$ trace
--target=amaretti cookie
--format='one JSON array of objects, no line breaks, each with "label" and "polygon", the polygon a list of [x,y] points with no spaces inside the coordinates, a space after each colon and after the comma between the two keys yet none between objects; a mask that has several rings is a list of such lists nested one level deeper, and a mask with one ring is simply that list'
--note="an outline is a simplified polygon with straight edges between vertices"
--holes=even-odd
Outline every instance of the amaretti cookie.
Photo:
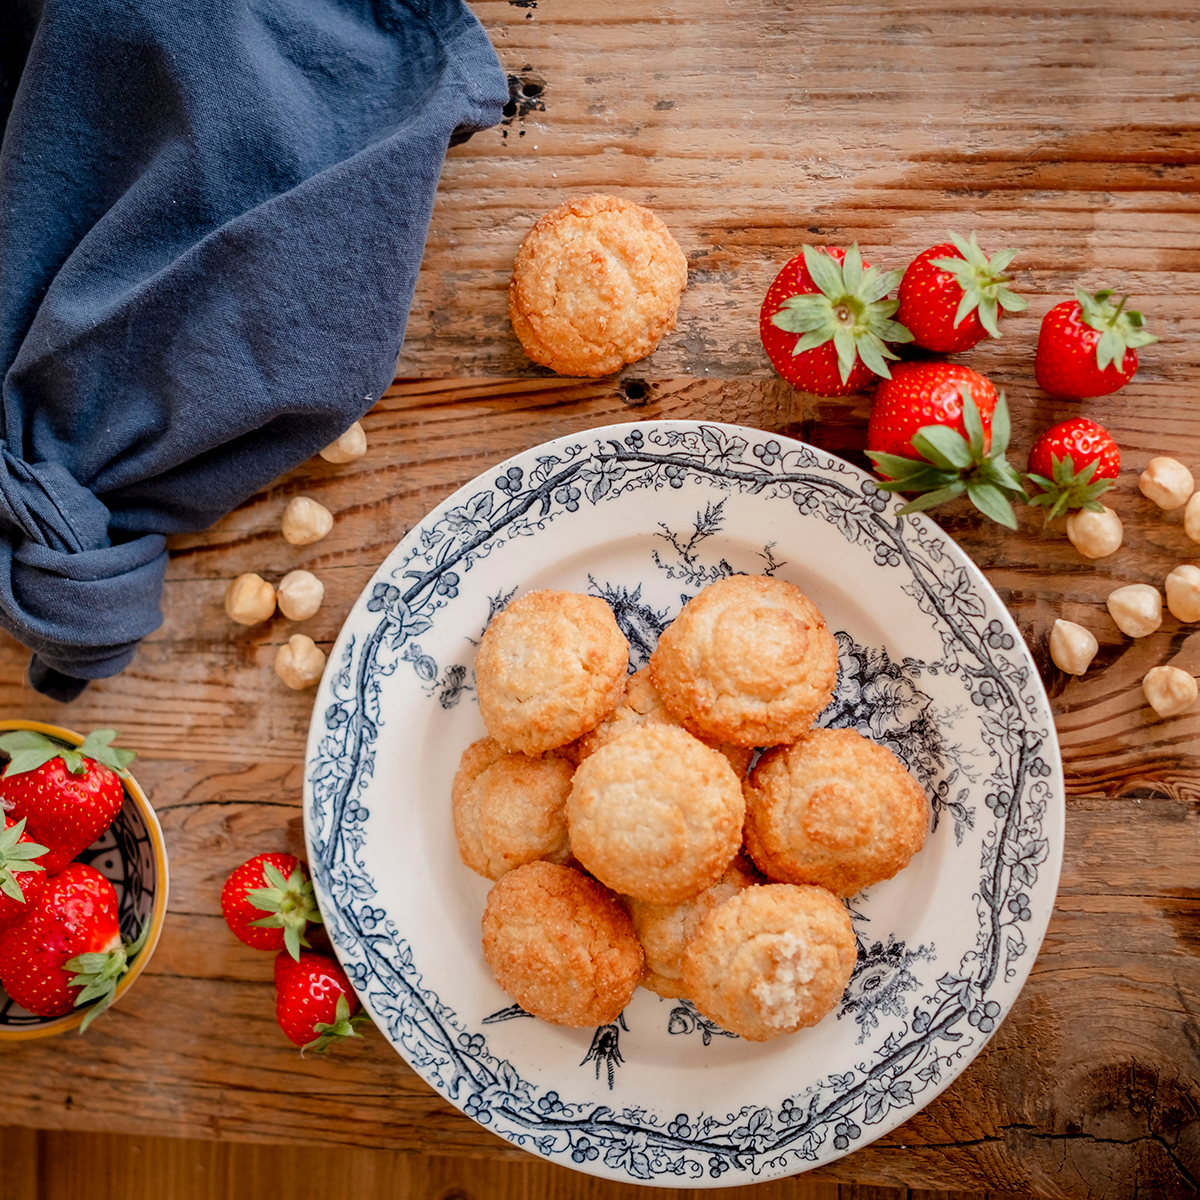
[{"label": "amaretti cookie", "polygon": [[757,867],[772,880],[822,885],[843,898],[890,877],[907,865],[926,840],[931,806],[924,791],[891,751],[848,729],[814,729],[789,747],[778,747],[761,755],[745,785],[746,808],[745,847]]},{"label": "amaretti cookie", "polygon": [[524,238],[517,252],[509,289],[509,315],[515,332],[529,358],[562,375],[592,377],[606,376],[651,353],[674,324],[687,277],[687,259],[664,223],[648,208],[608,195],[592,195],[569,200],[542,217]]},{"label": "amaretti cookie", "polygon": [[686,994],[699,1011],[725,1029],[751,1041],[763,1041],[816,1024],[837,1006],[853,971],[858,951],[846,907],[829,892],[819,887],[773,884],[741,890],[702,919],[687,944],[682,957],[682,978]]},{"label": "amaretti cookie", "polygon": [[838,666],[837,644],[817,606],[794,584],[768,577],[735,575],[712,583],[691,600],[663,633],[649,662],[649,677],[667,705],[691,731],[708,739],[755,747],[788,743],[807,730],[832,697]]},{"label": "amaretti cookie", "polygon": [[570,855],[565,808],[573,773],[571,764],[552,753],[536,758],[517,752],[509,753],[490,737],[475,742],[464,752],[451,788],[454,830],[463,863],[479,874],[495,881],[511,869],[539,859],[564,864]]},{"label": "amaretti cookie", "polygon": [[573,779],[567,810],[572,851],[582,866],[608,887],[630,898],[661,904],[677,903],[697,895],[721,876],[741,845],[744,806],[740,782],[724,757],[678,727],[652,724],[636,727],[599,749],[579,765]]},{"label": "amaretti cookie", "polygon": [[606,602],[594,596],[541,589],[517,598],[493,618],[482,638],[475,665],[477,693],[481,715],[490,735],[506,750],[539,755],[573,741],[613,711],[622,696],[628,665],[628,644]]},{"label": "amaretti cookie", "polygon": [[628,917],[616,899],[592,879],[569,867],[535,861],[508,872],[491,888],[482,920],[484,956],[500,987],[513,996],[525,1011],[556,1024],[578,1027],[602,1025],[614,1021],[631,998],[643,970],[643,954]]}]

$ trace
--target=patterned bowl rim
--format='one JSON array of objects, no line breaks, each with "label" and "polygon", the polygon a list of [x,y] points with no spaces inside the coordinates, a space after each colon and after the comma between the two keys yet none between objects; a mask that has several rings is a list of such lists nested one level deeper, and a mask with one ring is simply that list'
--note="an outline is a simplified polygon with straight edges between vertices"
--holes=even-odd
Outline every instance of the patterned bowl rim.
[{"label": "patterned bowl rim", "polygon": [[[156,813],[142,789],[132,775],[126,775],[123,780],[125,792],[133,801],[146,824],[154,856],[156,875],[153,904],[150,915],[151,928],[145,944],[116,988],[113,1004],[118,1003],[147,965],[158,943],[164,925],[169,887],[168,863],[163,833]],[[56,1035],[77,1028],[82,1022],[88,1010],[85,1006],[61,1017],[48,1019],[38,1025],[9,1029],[0,1027],[0,1041],[17,1041]],[[83,735],[61,726],[30,720],[0,720],[0,733],[15,730],[31,730],[76,746],[81,745],[85,739]]]}]

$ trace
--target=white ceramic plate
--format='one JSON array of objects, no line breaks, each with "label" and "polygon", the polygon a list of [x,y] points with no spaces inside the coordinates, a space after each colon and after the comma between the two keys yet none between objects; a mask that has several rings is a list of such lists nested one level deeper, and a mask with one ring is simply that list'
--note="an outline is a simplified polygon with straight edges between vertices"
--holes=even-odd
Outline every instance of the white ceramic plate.
[{"label": "white ceramic plate", "polygon": [[[893,1129],[944,1089],[976,1055],[1010,1008],[1031,966],[1053,907],[1062,850],[1064,786],[1052,719],[1038,675],[1012,619],[977,569],[930,519],[894,515],[899,505],[853,466],[802,443],[731,425],[642,421],[565,437],[518,455],[459,490],[408,534],[380,568],[342,629],[315,704],[306,769],[305,828],[318,897],[338,953],[374,1021],[413,1068],[445,1097],[497,1135],[558,1163],[615,1179],[675,1187],[732,1186],[792,1174],[839,1157]],[[543,586],[593,593],[610,601],[640,666],[684,601],[711,580],[734,572],[773,575],[798,584],[822,609],[842,648],[838,692],[819,724],[850,726],[892,748],[928,790],[935,823],[925,847],[901,874],[850,901],[860,958],[840,1008],[814,1028],[758,1045],[728,1036],[687,1005],[639,990],[618,1023],[596,1030],[564,1029],[524,1015],[496,985],[481,953],[479,924],[489,883],[461,865],[451,825],[449,786],[463,748],[484,733],[472,687],[475,648],[491,616],[515,594]]]}]

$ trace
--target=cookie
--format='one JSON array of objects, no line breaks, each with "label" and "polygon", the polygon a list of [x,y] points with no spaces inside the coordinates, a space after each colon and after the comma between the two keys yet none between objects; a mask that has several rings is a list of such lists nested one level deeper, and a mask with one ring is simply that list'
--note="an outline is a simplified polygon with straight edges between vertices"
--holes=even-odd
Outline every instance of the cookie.
[{"label": "cookie", "polygon": [[631,898],[661,904],[674,904],[695,896],[718,880],[741,846],[744,803],[739,780],[723,756],[675,726],[650,724],[637,727],[597,750],[576,769],[567,808],[572,851],[584,868],[612,890]]},{"label": "cookie", "polygon": [[542,589],[517,598],[493,618],[481,640],[475,666],[477,695],[483,720],[490,735],[506,750],[536,756],[565,745],[591,729],[616,708],[623,692],[628,664],[628,643],[618,627],[610,607],[598,597]]},{"label": "cookie", "polygon": [[575,1027],[592,1027],[613,1022],[631,998],[643,970],[643,954],[628,917],[615,898],[593,880],[574,869],[545,862],[534,862],[509,871],[490,891],[482,921],[484,956],[499,985],[528,1012],[553,1023]]},{"label": "cookie", "polygon": [[928,796],[891,751],[848,729],[813,729],[791,746],[772,749],[760,758],[746,783],[746,849],[756,866],[769,878],[794,883],[818,884],[845,898],[898,873],[924,844],[931,810]]},{"label": "cookie", "polygon": [[541,218],[523,240],[517,252],[509,292],[509,315],[515,332],[529,358],[564,376],[605,377],[650,354],[675,324],[680,298],[687,281],[686,257],[663,222],[649,209],[612,196],[592,195],[567,201]]},{"label": "cookie", "polygon": [[751,747],[771,746],[790,742],[807,730],[832,697],[838,666],[837,644],[818,608],[796,585],[769,577],[736,575],[711,584],[690,600],[661,636],[648,664],[650,679],[668,707],[690,731],[706,739]]},{"label": "cookie", "polygon": [[741,890],[703,918],[688,941],[682,957],[682,978],[686,994],[697,1009],[724,1029],[752,1041],[763,1041],[816,1024],[838,1005],[854,969],[858,949],[846,908],[829,892],[819,887],[773,884]]}]

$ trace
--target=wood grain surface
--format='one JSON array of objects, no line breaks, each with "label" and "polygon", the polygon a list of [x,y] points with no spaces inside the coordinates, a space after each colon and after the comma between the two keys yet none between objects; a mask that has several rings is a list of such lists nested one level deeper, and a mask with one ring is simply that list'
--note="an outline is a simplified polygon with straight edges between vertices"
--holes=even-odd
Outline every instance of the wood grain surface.
[{"label": "wood grain surface", "polygon": [[[243,947],[224,930],[217,899],[225,873],[258,849],[302,849],[300,798],[311,695],[282,688],[270,667],[276,649],[296,627],[282,618],[248,630],[227,621],[220,602],[229,579],[251,569],[275,581],[296,566],[316,571],[328,588],[322,611],[301,627],[327,649],[374,568],[407,530],[452,490],[509,455],[547,439],[630,419],[711,418],[795,435],[861,464],[869,396],[828,401],[796,392],[773,375],[757,340],[757,308],[771,276],[803,243],[860,243],[869,259],[896,268],[950,229],[978,232],[984,247],[1021,246],[1015,268],[1030,309],[1006,321],[1004,338],[959,357],[1008,391],[1018,466],[1037,431],[1078,412],[1105,423],[1123,447],[1123,471],[1111,503],[1125,521],[1126,543],[1114,557],[1091,563],[1029,511],[1009,534],[955,503],[935,516],[986,572],[1023,630],[1052,698],[1067,776],[1068,816],[1062,883],[1048,934],[1020,1000],[982,1054],[949,1089],[893,1133],[796,1183],[764,1185],[761,1195],[800,1198],[810,1182],[1077,1197],[1194,1195],[1200,1175],[1200,708],[1164,723],[1143,704],[1139,681],[1150,666],[1168,662],[1200,674],[1198,629],[1168,617],[1159,632],[1134,642],[1117,631],[1103,605],[1115,585],[1161,581],[1176,563],[1200,559],[1176,512],[1164,514],[1138,494],[1137,476],[1152,455],[1169,452],[1200,473],[1200,196],[1200,7],[1141,8],[1135,21],[1122,4],[965,6],[634,0],[490,0],[474,4],[509,72],[513,98],[504,123],[450,152],[396,382],[367,416],[368,456],[341,468],[314,458],[204,532],[174,539],[161,626],[126,671],[63,707],[24,684],[25,651],[0,638],[0,715],[121,730],[165,829],[173,876],[169,917],[160,947],[137,987],[87,1034],[5,1047],[0,1124],[94,1132],[373,1148],[524,1161],[524,1156],[457,1112],[420,1081],[375,1033],[325,1059],[298,1056],[273,1025],[270,958]],[[539,214],[568,196],[599,189],[652,205],[673,229],[691,264],[678,326],[652,357],[602,381],[559,380],[524,359],[507,323],[504,294],[515,247]],[[1083,402],[1052,402],[1033,383],[1032,362],[1040,316],[1077,286],[1126,290],[1162,341],[1145,349],[1137,379],[1116,396]],[[1057,616],[1087,624],[1101,641],[1097,662],[1082,679],[1067,679],[1048,662],[1045,637]],[[279,514],[295,494],[313,495],[337,515],[333,533],[313,546],[293,548],[279,536]],[[625,1195],[579,1177],[577,1197]]]}]

